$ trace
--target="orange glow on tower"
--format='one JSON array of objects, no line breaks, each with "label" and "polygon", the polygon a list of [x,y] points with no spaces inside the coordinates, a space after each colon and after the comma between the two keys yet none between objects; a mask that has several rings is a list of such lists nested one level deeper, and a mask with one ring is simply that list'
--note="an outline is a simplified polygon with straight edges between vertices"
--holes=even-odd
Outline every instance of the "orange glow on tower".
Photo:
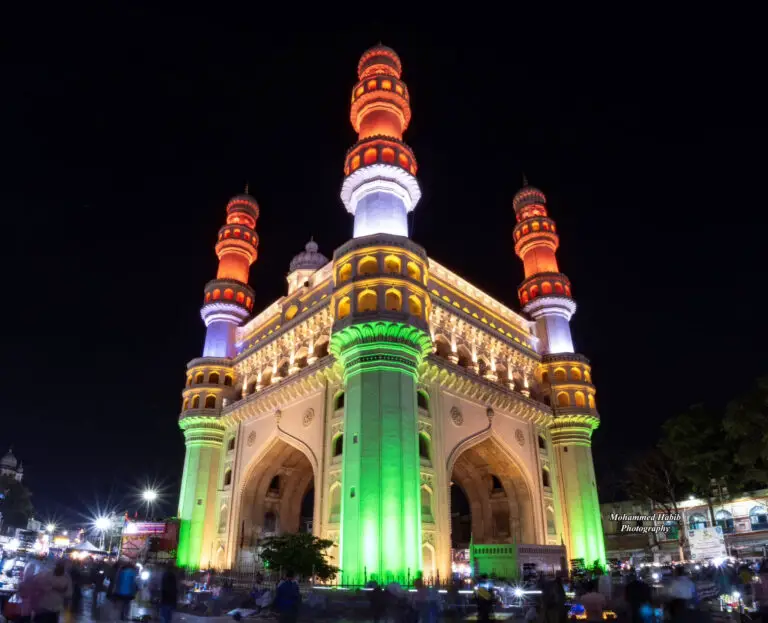
[{"label": "orange glow on tower", "polygon": [[559,271],[556,254],[559,243],[555,222],[547,215],[546,198],[543,192],[533,187],[525,185],[514,197],[513,204],[516,214],[517,224],[513,232],[515,244],[515,252],[523,262],[525,279],[518,289],[519,298],[523,307],[537,297],[554,295],[571,298],[571,284],[567,277]]},{"label": "orange glow on tower", "polygon": [[258,236],[255,231],[256,221],[259,215],[259,208],[255,200],[249,194],[234,196],[228,203],[226,224],[220,229],[216,252],[219,259],[219,265],[216,279],[235,280],[247,284],[250,267],[257,258]]}]

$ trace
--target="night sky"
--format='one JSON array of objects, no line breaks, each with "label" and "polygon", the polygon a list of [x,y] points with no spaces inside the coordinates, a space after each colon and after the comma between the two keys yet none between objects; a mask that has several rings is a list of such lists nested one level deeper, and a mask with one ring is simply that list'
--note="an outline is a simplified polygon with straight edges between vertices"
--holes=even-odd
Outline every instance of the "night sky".
[{"label": "night sky", "polygon": [[203,329],[199,314],[204,284],[216,275],[214,244],[228,198],[248,183],[261,208],[259,257],[250,274],[259,310],[285,293],[289,261],[313,235],[326,257],[351,236],[352,221],[339,200],[344,154],[356,139],[347,114],[359,54],[380,40],[400,53],[414,111],[405,139],[416,153],[424,197],[414,213],[412,236],[432,257],[516,310],[516,288],[524,275],[512,244],[513,200],[523,174],[546,194],[561,237],[560,266],[570,278],[579,309],[572,323],[577,350],[592,360],[602,423],[593,440],[599,480],[604,489],[631,453],[654,442],[661,422],[694,402],[726,400],[766,370],[764,171],[767,133],[749,50],[646,32],[589,45],[521,28],[503,37],[368,24],[347,30],[292,31],[254,19],[134,13],[77,21],[42,24],[33,41],[20,29],[6,51],[2,102],[2,205],[4,245],[0,452],[13,445],[41,516],[75,517],[91,506],[118,503],[146,480],[164,482],[168,513],[174,510],[185,448],[177,424],[186,362],[202,353]]}]

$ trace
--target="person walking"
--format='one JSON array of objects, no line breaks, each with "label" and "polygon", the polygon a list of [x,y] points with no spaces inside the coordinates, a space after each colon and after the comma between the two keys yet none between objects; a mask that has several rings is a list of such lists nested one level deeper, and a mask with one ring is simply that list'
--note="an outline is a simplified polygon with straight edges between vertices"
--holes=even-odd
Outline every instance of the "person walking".
[{"label": "person walking", "polygon": [[162,575],[160,591],[160,615],[162,623],[171,623],[173,615],[178,603],[178,580],[173,568],[169,565],[164,571]]},{"label": "person walking", "polygon": [[298,617],[299,608],[301,603],[301,596],[298,584],[294,579],[294,575],[292,571],[288,571],[284,579],[280,583],[277,588],[274,604],[280,615],[280,619],[281,623],[295,623]]},{"label": "person walking", "polygon": [[59,562],[55,567],[52,573],[46,573],[43,577],[43,592],[37,610],[35,611],[34,618],[35,623],[58,623],[60,615],[68,601],[72,596],[72,582],[65,570],[64,564]]},{"label": "person walking", "polygon": [[579,601],[586,611],[587,620],[595,622],[603,620],[603,613],[606,603],[606,598],[602,593],[598,592],[597,583],[593,580],[587,584],[586,592],[581,597]]},{"label": "person walking", "polygon": [[120,620],[124,621],[130,619],[131,604],[137,593],[137,579],[138,575],[136,567],[132,563],[128,563],[117,570],[115,577],[113,598],[119,609]]}]

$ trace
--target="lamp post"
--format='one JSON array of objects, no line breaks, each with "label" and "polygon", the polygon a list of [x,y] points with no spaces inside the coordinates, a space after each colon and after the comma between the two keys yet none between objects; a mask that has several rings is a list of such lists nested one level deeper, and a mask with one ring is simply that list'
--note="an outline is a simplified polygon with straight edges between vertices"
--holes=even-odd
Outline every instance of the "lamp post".
[{"label": "lamp post", "polygon": [[111,528],[112,523],[110,518],[106,516],[101,516],[96,518],[94,522],[94,527],[99,531],[100,535],[100,549],[104,551],[105,543],[105,534],[107,530]]},{"label": "lamp post", "polygon": [[152,489],[145,489],[142,493],[142,498],[147,506],[147,520],[151,520],[150,514],[152,506],[158,498],[158,494],[156,490]]}]

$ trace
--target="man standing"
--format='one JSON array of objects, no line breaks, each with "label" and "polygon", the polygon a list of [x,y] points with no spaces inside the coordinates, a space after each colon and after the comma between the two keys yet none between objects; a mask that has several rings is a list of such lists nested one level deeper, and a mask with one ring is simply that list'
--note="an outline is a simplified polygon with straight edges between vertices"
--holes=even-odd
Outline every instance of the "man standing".
[{"label": "man standing", "polygon": [[161,581],[160,594],[160,615],[162,623],[171,623],[174,612],[177,606],[178,596],[178,581],[173,568],[169,565],[164,570]]},{"label": "man standing", "polygon": [[288,571],[283,581],[278,585],[274,604],[280,615],[280,619],[281,623],[295,623],[297,619],[301,600],[301,596],[298,584],[294,579],[294,575],[292,571]]}]

